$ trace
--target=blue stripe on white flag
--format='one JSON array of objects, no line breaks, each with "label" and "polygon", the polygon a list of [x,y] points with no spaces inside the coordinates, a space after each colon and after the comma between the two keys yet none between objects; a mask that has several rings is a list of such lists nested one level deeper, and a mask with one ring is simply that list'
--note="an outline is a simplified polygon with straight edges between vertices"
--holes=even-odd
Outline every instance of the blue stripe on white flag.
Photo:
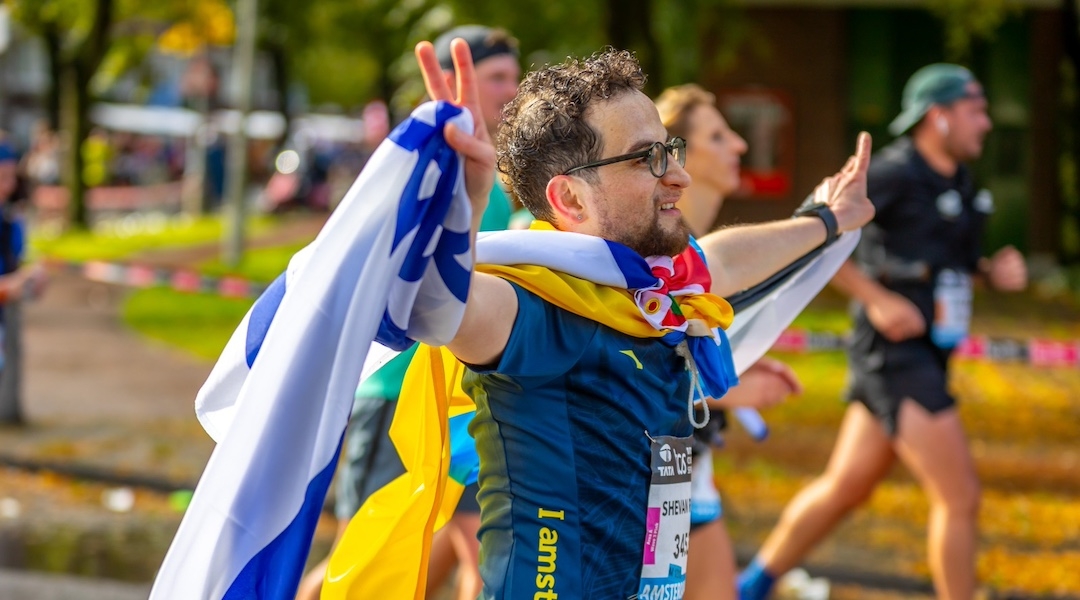
[{"label": "blue stripe on white flag", "polygon": [[256,301],[251,309],[247,328],[246,341],[246,363],[249,369],[253,364],[258,353],[261,348],[267,332],[285,293],[286,289],[285,273],[281,273],[267,288]]},{"label": "blue stripe on white flag", "polygon": [[443,282],[454,297],[460,302],[464,303],[467,299],[471,272],[461,264],[456,257],[470,252],[470,234],[444,230],[440,239],[440,251],[434,255],[434,261]]},{"label": "blue stripe on white flag", "polygon": [[[309,484],[300,510],[296,517],[281,534],[250,560],[223,596],[223,600],[241,600],[253,598],[290,598],[296,593],[297,583],[303,574],[303,569],[311,544],[311,534],[318,522],[323,506],[325,496],[335,471],[336,461],[332,461]],[[340,452],[340,441],[335,456]]]},{"label": "blue stripe on white flag", "polygon": [[[274,282],[255,304],[231,338],[195,402],[199,418],[218,443],[155,582],[151,599],[239,599],[284,600],[293,598],[333,470],[365,358],[384,318],[389,316],[401,338],[414,337],[437,345],[448,342],[463,314],[462,278],[466,287],[472,262],[465,236],[464,256],[439,256],[462,248],[460,236],[468,234],[470,208],[461,178],[460,161],[441,136],[448,120],[471,132],[472,116],[446,104],[429,103],[419,108],[393,136],[412,149],[388,141],[381,145],[315,241],[292,258],[286,274]],[[448,259],[459,262],[457,270],[426,268],[407,263],[445,264]],[[423,273],[421,281],[408,281],[402,274]],[[445,270],[451,281],[440,280]]]}]

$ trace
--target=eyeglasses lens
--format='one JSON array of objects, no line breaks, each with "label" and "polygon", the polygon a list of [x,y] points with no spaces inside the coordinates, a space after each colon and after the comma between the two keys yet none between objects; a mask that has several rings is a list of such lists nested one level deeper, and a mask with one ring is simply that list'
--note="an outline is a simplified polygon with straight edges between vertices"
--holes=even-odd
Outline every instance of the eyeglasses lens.
[{"label": "eyeglasses lens", "polygon": [[653,175],[658,178],[663,177],[667,169],[667,148],[664,144],[657,142],[651,147],[649,155],[649,160],[650,170]]},{"label": "eyeglasses lens", "polygon": [[675,138],[671,143],[672,153],[680,166],[685,166],[686,160],[686,141],[681,138]]}]

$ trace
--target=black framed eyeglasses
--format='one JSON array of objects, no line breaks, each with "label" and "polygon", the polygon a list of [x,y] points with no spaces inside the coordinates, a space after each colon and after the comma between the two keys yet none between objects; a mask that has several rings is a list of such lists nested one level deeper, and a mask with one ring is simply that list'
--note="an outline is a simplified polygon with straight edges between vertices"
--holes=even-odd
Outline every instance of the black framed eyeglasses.
[{"label": "black framed eyeglasses", "polygon": [[645,150],[609,158],[573,167],[567,170],[563,174],[568,175],[580,170],[608,165],[620,162],[642,158],[647,158],[651,174],[657,178],[663,177],[667,170],[669,153],[681,166],[685,166],[686,158],[686,140],[680,137],[674,137],[667,144],[656,142]]}]

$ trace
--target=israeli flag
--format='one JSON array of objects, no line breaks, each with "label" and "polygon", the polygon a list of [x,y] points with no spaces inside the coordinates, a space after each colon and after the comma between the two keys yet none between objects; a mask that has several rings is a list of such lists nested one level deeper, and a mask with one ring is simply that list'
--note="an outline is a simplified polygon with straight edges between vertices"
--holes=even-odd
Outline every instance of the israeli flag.
[{"label": "israeli flag", "polygon": [[417,340],[437,346],[450,342],[461,322],[472,263],[469,245],[471,210],[463,183],[461,159],[444,141],[442,130],[448,122],[471,134],[474,125],[468,112],[448,104],[430,102],[418,108],[379,148],[315,240],[293,258],[287,269],[254,304],[227,345],[196,400],[196,411],[206,430],[218,442],[154,584],[150,599],[293,599],[349,418],[355,390],[373,342],[382,344],[382,356],[368,363],[368,371]]}]

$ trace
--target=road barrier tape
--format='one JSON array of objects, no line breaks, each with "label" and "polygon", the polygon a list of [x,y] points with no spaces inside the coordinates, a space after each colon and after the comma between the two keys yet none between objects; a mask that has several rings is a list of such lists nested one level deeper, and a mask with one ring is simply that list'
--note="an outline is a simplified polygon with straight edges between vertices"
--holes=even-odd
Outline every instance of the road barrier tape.
[{"label": "road barrier tape", "polygon": [[[98,261],[78,262],[49,260],[47,264],[62,267],[91,281],[137,288],[166,287],[180,292],[214,294],[225,297],[255,299],[265,290],[268,284],[233,276],[215,277],[202,274],[192,269],[180,269]],[[996,362],[1017,362],[1039,367],[1080,367],[1080,340],[1016,339],[976,335],[968,338],[957,347],[955,354],[956,358]],[[782,334],[773,347],[774,351],[797,353],[813,353],[845,350],[847,340],[846,334],[790,328]]]},{"label": "road barrier tape", "polygon": [[90,261],[82,262],[46,260],[46,264],[52,267],[62,268],[91,281],[136,288],[165,287],[181,292],[215,294],[223,297],[255,299],[267,288],[268,284],[234,276],[216,277],[202,274],[193,269],[156,267],[142,264],[129,264],[100,261]]},{"label": "road barrier tape", "polygon": [[[1074,340],[1065,341],[1033,338],[1025,340],[978,335],[974,335],[961,342],[954,354],[957,358],[995,362],[1020,362],[1039,367],[1080,367],[1080,341]],[[843,350],[846,346],[846,334],[826,332],[815,332],[794,328],[785,331],[771,349],[776,351],[796,353],[806,353]]]}]

